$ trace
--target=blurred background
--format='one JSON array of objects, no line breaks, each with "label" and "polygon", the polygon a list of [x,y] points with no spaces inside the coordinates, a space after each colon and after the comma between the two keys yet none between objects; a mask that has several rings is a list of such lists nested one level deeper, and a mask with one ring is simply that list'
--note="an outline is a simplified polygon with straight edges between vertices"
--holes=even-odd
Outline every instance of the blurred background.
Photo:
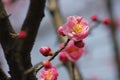
[{"label": "blurred background", "polygon": [[[117,80],[117,72],[116,63],[114,58],[114,54],[113,43],[111,39],[111,35],[110,31],[109,26],[103,25],[105,24],[100,24],[93,29],[91,33],[85,40],[85,49],[86,49],[85,53],[82,58],[78,61],[77,60],[77,64],[82,75],[84,79],[93,80]],[[108,11],[106,5],[105,0],[58,0],[58,1],[60,12],[64,21],[66,21],[66,19],[68,16],[75,15],[82,16],[86,18],[89,21],[90,27],[96,22],[92,22],[90,18],[91,15],[95,14],[100,18],[98,19],[102,19],[106,17],[109,17]],[[42,21],[36,39],[34,46],[31,53],[32,61],[33,65],[34,65],[43,60],[46,60],[46,57],[43,57],[39,52],[39,48],[42,46],[47,46],[51,47],[53,51],[57,51],[55,50],[58,49],[58,45],[59,45],[57,37],[56,30],[53,23],[53,19],[51,15],[48,6],[49,8],[49,4],[48,0],[47,1],[45,11],[45,16]],[[17,33],[18,32],[19,32],[26,15],[29,5],[29,0],[16,0],[15,2],[7,4],[5,4],[5,8],[8,14],[11,14],[10,19],[10,21]],[[120,0],[112,0],[113,6],[113,11],[115,19],[117,19],[119,22],[120,24]],[[65,67],[62,66],[58,68],[59,75],[58,80],[70,80],[68,73]],[[3,53],[1,46],[0,48],[0,62],[2,66],[6,72],[9,70],[5,59]],[[120,50],[120,25],[119,25],[116,30],[118,43],[119,47],[119,52]],[[61,64],[57,56],[55,59],[55,60],[52,61],[53,65],[56,65]],[[37,76],[39,76],[39,73],[41,72],[38,72]]]}]

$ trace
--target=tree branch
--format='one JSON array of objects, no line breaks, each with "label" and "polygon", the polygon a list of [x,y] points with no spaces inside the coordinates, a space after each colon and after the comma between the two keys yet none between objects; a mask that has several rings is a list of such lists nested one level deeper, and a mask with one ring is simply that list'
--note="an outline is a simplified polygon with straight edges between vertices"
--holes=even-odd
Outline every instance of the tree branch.
[{"label": "tree branch", "polygon": [[117,77],[118,75],[118,80],[120,80],[120,57],[119,52],[120,54],[119,50],[118,41],[117,42],[116,31],[116,26],[114,22],[113,11],[112,7],[113,8],[112,4],[113,6],[112,1],[113,0],[106,0],[106,2],[109,14],[111,22],[110,28],[111,32],[111,37],[112,35],[111,39],[112,37],[114,51],[115,53],[114,52],[114,56],[116,63],[116,65],[118,70],[118,74]]},{"label": "tree branch", "polygon": [[[34,44],[35,39],[38,31],[39,26],[41,21],[44,16],[45,1],[47,0],[30,0],[30,4],[28,12],[25,20],[22,26],[22,29],[20,29],[27,32],[27,37],[23,40],[19,40],[18,45],[19,43],[19,47],[18,49],[20,52],[22,56],[22,60],[23,64],[25,70],[24,71],[32,67],[30,53]],[[34,70],[33,72],[27,75],[26,76],[26,80],[36,80],[35,77]]]},{"label": "tree branch", "polygon": [[8,19],[7,15],[5,11],[2,3],[1,0],[0,1],[0,41],[2,45],[5,55],[8,65],[9,65],[11,78],[13,80],[37,80],[34,74],[34,71],[27,75],[24,75],[23,72],[31,67],[32,67],[30,55],[30,52],[33,46],[39,25],[44,15],[45,0],[32,0],[30,1],[30,5],[27,16],[23,24],[22,29],[23,30],[27,32],[27,36],[26,39],[22,40],[21,40],[17,38],[13,38],[11,34],[10,36],[11,32],[13,34],[15,34],[14,30],[13,30],[11,25]]},{"label": "tree branch", "polygon": [[[48,0],[49,2],[49,6],[48,4],[49,11],[52,17],[55,30],[57,30],[60,25],[61,27],[61,23],[62,25],[64,21],[63,21],[61,13],[59,7],[58,1],[56,0]],[[58,35],[57,35],[59,42],[63,42],[61,41],[65,40],[65,38]]]},{"label": "tree branch", "polygon": [[[24,74],[27,74],[33,71],[34,69],[36,72],[36,73],[41,69],[44,67],[41,63],[43,62],[40,62],[37,64],[33,67],[32,67],[24,72]],[[47,61],[51,61],[54,60],[55,57],[66,47],[70,40],[68,39],[62,48],[58,50],[55,52],[54,51],[54,55],[50,57]]]},{"label": "tree branch", "polygon": [[[0,1],[0,41],[5,52],[6,51],[7,53],[6,48],[7,50],[9,49],[5,47],[7,46],[11,46],[12,42],[14,42],[14,40],[10,34],[11,33],[15,33],[15,32],[12,27],[9,21],[8,16],[5,10],[1,0]],[[10,43],[11,41],[11,45]]]},{"label": "tree branch", "polygon": [[5,49],[7,49],[6,46],[11,46],[10,42],[13,42],[14,40],[10,34],[11,33],[15,33],[15,32],[12,27],[9,21],[8,16],[5,10],[1,0],[0,1],[0,41],[5,52]]},{"label": "tree branch", "polygon": [[[9,66],[10,72],[10,76],[11,74],[12,79],[16,80],[20,80],[21,79],[22,80],[21,77],[22,79],[22,73],[21,75],[22,71],[21,70],[22,68],[20,60],[19,54],[17,54],[15,49],[16,47],[15,42],[16,44],[16,39],[13,38],[11,34],[10,36],[11,33],[15,34],[15,32],[12,27],[8,18],[8,16],[5,10],[1,0],[0,1],[0,42],[4,51],[4,54],[6,58],[7,62]],[[21,78],[19,79],[17,78],[19,78]]]}]

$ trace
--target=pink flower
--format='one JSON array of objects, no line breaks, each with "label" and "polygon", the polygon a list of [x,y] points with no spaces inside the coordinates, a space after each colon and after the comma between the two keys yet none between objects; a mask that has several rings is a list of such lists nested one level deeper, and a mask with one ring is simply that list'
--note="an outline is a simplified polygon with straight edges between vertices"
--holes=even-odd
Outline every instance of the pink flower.
[{"label": "pink flower", "polygon": [[55,67],[52,66],[51,68],[44,68],[40,75],[40,79],[38,80],[57,80],[58,74],[58,73]]},{"label": "pink flower", "polygon": [[[59,53],[63,55],[64,53],[64,57],[65,55],[68,59],[69,60],[74,62],[78,60],[83,54],[84,53],[84,49],[82,48],[77,47],[74,45],[74,41],[72,39],[65,48],[66,49],[64,49]],[[61,56],[60,54],[59,57]]]},{"label": "pink flower", "polygon": [[67,19],[67,23],[66,23],[62,26],[63,28],[63,33],[67,36],[69,37],[67,38],[77,41],[79,41],[87,37],[88,35],[89,28],[87,20],[85,18],[78,16],[69,16]]}]

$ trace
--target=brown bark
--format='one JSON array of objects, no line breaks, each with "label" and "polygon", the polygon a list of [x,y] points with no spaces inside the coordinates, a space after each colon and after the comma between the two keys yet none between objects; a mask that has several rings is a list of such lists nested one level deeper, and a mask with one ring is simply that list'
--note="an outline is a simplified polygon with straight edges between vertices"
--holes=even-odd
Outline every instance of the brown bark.
[{"label": "brown bark", "polygon": [[32,67],[30,55],[30,53],[34,44],[35,38],[37,34],[38,29],[41,21],[44,16],[44,10],[45,4],[45,0],[30,0],[30,4],[28,12],[25,20],[23,24],[22,29],[23,30],[27,32],[27,37],[23,40],[17,38],[13,38],[12,34],[10,33],[15,34],[15,33],[10,23],[7,15],[4,8],[2,3],[1,0],[0,1],[0,42],[4,51],[5,56],[10,70],[11,79],[14,80],[37,80],[36,75],[35,77],[34,71],[26,75],[23,74],[25,70],[30,69],[28,68]]},{"label": "brown bark", "polygon": [[[30,55],[30,53],[34,44],[35,39],[38,31],[39,26],[41,21],[44,16],[44,10],[45,4],[45,0],[31,0],[30,3],[29,12],[28,10],[27,16],[22,26],[22,30],[26,31],[27,33],[27,37],[22,41],[23,40],[19,40],[19,45],[20,45],[18,49],[20,49],[20,53],[22,54],[22,61],[24,62],[23,65],[25,69],[26,70],[32,67]],[[31,78],[35,78],[31,76],[35,76],[34,72],[33,71],[32,73],[28,74],[26,79],[29,80],[36,80]]]}]

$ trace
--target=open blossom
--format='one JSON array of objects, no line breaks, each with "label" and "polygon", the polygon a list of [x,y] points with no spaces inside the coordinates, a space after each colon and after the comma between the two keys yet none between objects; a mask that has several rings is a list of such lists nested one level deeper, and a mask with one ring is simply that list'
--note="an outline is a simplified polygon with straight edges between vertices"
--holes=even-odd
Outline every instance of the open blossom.
[{"label": "open blossom", "polygon": [[51,68],[44,68],[40,75],[40,79],[38,80],[57,80],[58,74],[58,73],[55,67],[52,66]]},{"label": "open blossom", "polygon": [[[77,61],[83,54],[84,53],[84,49],[82,48],[80,48],[74,45],[74,41],[72,39],[65,48],[66,49],[63,49],[60,53],[59,58],[61,61],[60,57],[61,59],[61,53],[63,55],[64,53],[64,57],[65,55],[68,59],[69,60],[73,62]],[[65,60],[66,60],[66,59],[65,58]]]},{"label": "open blossom", "polygon": [[67,38],[77,41],[79,41],[87,37],[88,35],[89,28],[87,20],[85,18],[78,16],[69,16],[67,19],[67,23],[66,23],[60,27],[63,27],[63,33],[67,36],[69,37]]}]

